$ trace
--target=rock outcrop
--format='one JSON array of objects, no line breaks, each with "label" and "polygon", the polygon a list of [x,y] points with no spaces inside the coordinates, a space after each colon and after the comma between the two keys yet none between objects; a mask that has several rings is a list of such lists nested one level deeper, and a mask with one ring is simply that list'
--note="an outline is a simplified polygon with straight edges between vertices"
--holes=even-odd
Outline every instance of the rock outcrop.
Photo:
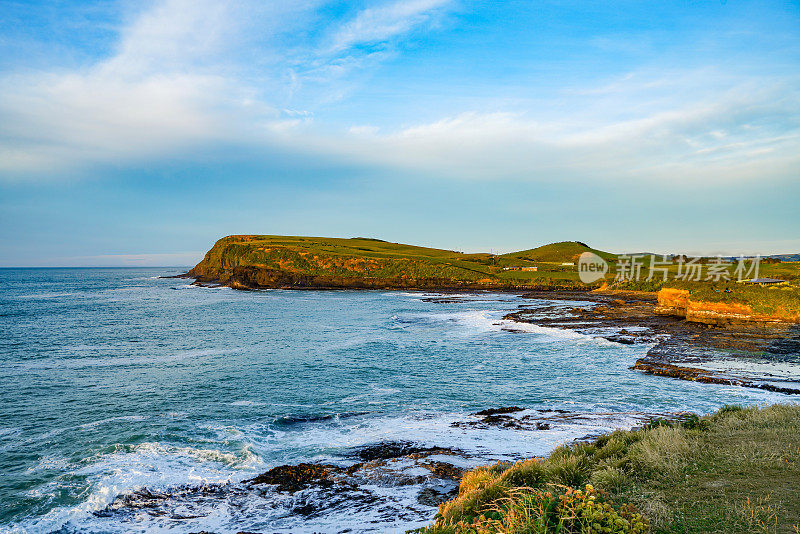
[{"label": "rock outcrop", "polygon": [[729,324],[754,321],[761,322],[800,322],[800,315],[787,313],[779,308],[772,314],[760,313],[754,311],[752,306],[732,300],[728,302],[712,302],[693,299],[690,290],[672,288],[663,288],[658,293],[658,304],[654,310],[656,314],[684,317],[687,321],[721,326]]}]

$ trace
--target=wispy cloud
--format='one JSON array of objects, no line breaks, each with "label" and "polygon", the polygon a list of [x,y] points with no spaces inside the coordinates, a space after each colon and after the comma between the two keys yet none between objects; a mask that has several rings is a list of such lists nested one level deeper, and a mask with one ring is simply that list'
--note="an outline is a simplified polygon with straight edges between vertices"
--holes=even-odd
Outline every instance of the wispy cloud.
[{"label": "wispy cloud", "polygon": [[[311,111],[285,108],[276,94],[293,93],[304,83],[329,84],[331,96],[338,93],[332,81],[365,64],[364,56],[373,61],[381,58],[379,53],[362,54],[352,49],[361,44],[392,40],[429,19],[445,0],[416,0],[363,9],[353,19],[334,26],[331,46],[326,51],[310,45],[288,46],[282,57],[278,35],[289,30],[319,1],[291,3],[218,2],[210,0],[163,0],[137,15],[122,28],[114,54],[80,70],[12,73],[0,77],[0,174],[20,177],[28,173],[54,173],[82,165],[164,156],[200,144],[212,142],[282,143],[273,138],[312,120]],[[260,46],[261,64],[247,65],[242,49],[255,43]],[[263,96],[271,90],[273,98]]]},{"label": "wispy cloud", "polygon": [[452,4],[452,0],[402,0],[377,7],[364,9],[353,19],[337,30],[331,40],[330,51],[337,52],[359,46],[383,43],[431,21],[447,4]]},{"label": "wispy cloud", "polygon": [[202,141],[224,137],[233,129],[251,123],[278,116],[274,109],[252,98],[252,91],[215,71],[211,62],[218,56],[227,36],[235,34],[238,24],[225,4],[211,1],[168,0],[143,13],[122,30],[117,52],[109,58],[75,71],[29,72],[10,74],[0,78],[0,118],[2,138],[0,149],[0,171],[12,172],[64,170],[74,165],[104,161],[122,162],[127,159],[157,156]]},{"label": "wispy cloud", "polygon": [[[800,162],[800,83],[792,73],[763,76],[724,71],[720,68],[632,71],[599,82],[587,78],[531,105],[480,104],[423,123],[407,117],[405,126],[372,125],[358,118],[351,124],[320,123],[312,104],[342,98],[348,73],[386,58],[393,44],[434,23],[454,4],[449,0],[409,0],[369,6],[349,17],[316,29],[317,40],[286,44],[286,32],[316,23],[310,14],[319,2],[269,3],[163,0],[135,16],[122,28],[113,54],[79,70],[5,74],[0,77],[0,177],[54,175],[66,169],[101,163],[121,164],[201,149],[215,143],[259,149],[273,148],[392,169],[409,169],[452,178],[534,180],[671,180],[677,183],[747,180],[788,175]],[[307,102],[293,97],[309,84],[324,88],[325,97]],[[242,50],[258,42],[260,62],[251,66]]]},{"label": "wispy cloud", "polygon": [[[594,91],[570,91],[573,110],[551,117],[545,106],[527,111],[466,112],[386,133],[362,124],[351,128],[352,138],[336,140],[331,150],[350,150],[352,155],[379,164],[468,180],[644,182],[667,181],[675,185],[718,184],[785,178],[800,167],[800,92],[793,77],[773,81],[769,87],[762,87],[746,77],[728,79],[726,88],[717,87],[706,73],[694,73],[693,85],[707,88],[688,98],[668,80],[640,80],[638,76],[626,76],[614,84],[613,97],[599,101]],[[673,96],[665,99],[664,90]]]}]

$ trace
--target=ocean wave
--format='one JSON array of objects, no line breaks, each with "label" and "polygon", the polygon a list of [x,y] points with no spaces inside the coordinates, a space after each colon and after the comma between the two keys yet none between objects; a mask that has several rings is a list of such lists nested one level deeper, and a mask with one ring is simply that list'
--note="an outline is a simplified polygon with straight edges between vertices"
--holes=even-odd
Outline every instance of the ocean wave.
[{"label": "ocean wave", "polygon": [[22,300],[35,300],[56,299],[61,298],[79,296],[83,296],[87,293],[73,292],[43,292],[41,293],[36,293],[19,295],[15,298]]},{"label": "ocean wave", "polygon": [[263,402],[248,400],[240,400],[229,403],[230,406],[245,407],[249,407],[266,406],[267,404]]},{"label": "ocean wave", "polygon": [[[225,355],[238,352],[242,349],[230,348],[232,349],[197,349],[175,352],[170,354],[141,356],[121,356],[111,355],[103,357],[80,357],[66,358],[60,357],[16,362],[11,365],[16,368],[27,369],[73,369],[107,367],[147,366],[157,363],[168,363],[200,358]],[[121,351],[120,347],[100,346],[75,346],[70,349],[77,351],[97,351],[101,350],[114,351]]]},{"label": "ocean wave", "polygon": [[505,312],[488,309],[430,313],[412,313],[398,314],[391,317],[392,321],[404,327],[410,327],[417,326],[440,327],[444,325],[452,325],[463,334],[472,335],[485,333],[502,332],[537,334],[541,341],[570,341],[580,343],[592,343],[602,346],[615,347],[619,345],[603,338],[566,329],[547,327],[525,322],[520,322],[502,318]]},{"label": "ocean wave", "polygon": [[[425,482],[397,482],[418,479],[426,473],[414,461],[401,457],[379,463],[384,466],[360,482],[359,487],[337,495],[337,490],[309,490],[290,495],[263,491],[255,492],[240,482],[271,465],[248,444],[254,427],[235,430],[220,424],[214,428],[243,439],[237,451],[149,442],[127,447],[94,459],[88,466],[73,471],[71,476],[88,477],[92,486],[84,502],[75,507],[59,507],[40,518],[14,526],[18,532],[58,530],[70,531],[143,532],[258,530],[266,529],[272,532],[313,532],[349,529],[357,533],[413,528],[428,523],[436,509],[418,499]],[[453,425],[477,418],[466,413],[444,413],[424,412],[402,415],[353,414],[349,417],[306,418],[303,432],[283,432],[277,437],[283,449],[318,450],[316,460],[348,464],[354,462],[353,453],[366,445],[390,442],[409,443],[443,450],[425,459],[449,463],[459,468],[469,468],[495,461],[542,455],[562,443],[584,436],[637,425],[648,415],[633,412],[568,413],[529,409],[516,413],[549,421],[549,430],[520,431],[502,427],[480,429]],[[36,490],[39,495],[57,491],[57,486],[47,485]],[[152,506],[157,513],[139,513],[143,505]],[[308,510],[325,511],[309,515]],[[118,502],[119,495],[130,496]],[[449,449],[459,452],[444,454]]]},{"label": "ocean wave", "polygon": [[[100,523],[104,525],[99,531],[117,532],[170,530],[176,526],[141,523],[137,526],[108,524],[98,520],[96,513],[106,508],[121,494],[143,488],[159,488],[165,491],[189,484],[199,486],[229,483],[246,477],[265,465],[261,457],[253,451],[252,445],[244,444],[235,452],[217,449],[173,445],[155,442],[146,442],[134,446],[122,447],[117,451],[91,459],[88,465],[72,470],[69,476],[88,479],[90,485],[82,503],[76,506],[57,506],[41,517],[28,519],[11,526],[8,532],[48,532],[62,530],[66,532],[92,530]],[[29,497],[57,500],[62,486],[56,481],[29,491]],[[184,530],[184,524],[176,529]]]}]

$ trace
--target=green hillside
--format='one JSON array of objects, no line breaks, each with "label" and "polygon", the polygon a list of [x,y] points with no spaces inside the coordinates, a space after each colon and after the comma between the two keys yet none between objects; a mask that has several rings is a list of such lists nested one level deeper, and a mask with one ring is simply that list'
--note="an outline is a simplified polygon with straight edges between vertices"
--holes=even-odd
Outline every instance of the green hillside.
[{"label": "green hillside", "polygon": [[617,255],[594,249],[583,243],[575,241],[567,241],[554,243],[527,250],[505,254],[504,258],[525,260],[531,262],[547,262],[552,263],[577,262],[580,255],[584,252],[592,252],[607,260],[615,260]]},{"label": "green hillside", "polygon": [[[215,281],[238,288],[302,287],[363,288],[587,288],[578,282],[576,269],[560,266],[565,262],[574,262],[580,253],[589,250],[606,257],[614,257],[609,253],[597,251],[577,242],[558,243],[516,253],[497,255],[486,253],[466,254],[456,251],[408,245],[367,238],[336,238],[264,235],[235,235],[220,239],[206,255],[188,274],[203,282]],[[537,266],[537,271],[521,271],[514,268]]]}]

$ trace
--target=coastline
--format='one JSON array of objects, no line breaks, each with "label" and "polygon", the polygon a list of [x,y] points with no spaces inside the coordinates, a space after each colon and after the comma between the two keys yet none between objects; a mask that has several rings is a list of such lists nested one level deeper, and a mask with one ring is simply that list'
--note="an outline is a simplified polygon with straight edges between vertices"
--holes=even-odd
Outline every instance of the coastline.
[{"label": "coastline", "polygon": [[[562,320],[573,306],[588,312],[621,293],[554,292],[528,293],[528,299],[517,298],[519,291],[397,291],[308,292],[268,291],[252,293],[201,289],[181,281],[121,275],[119,281],[99,286],[95,296],[124,307],[134,294],[136,301],[160,303],[158,310],[182,309],[182,328],[204,327],[192,330],[207,342],[219,339],[217,356],[212,346],[176,359],[173,349],[160,350],[163,364],[144,353],[138,361],[124,361],[123,367],[97,367],[99,373],[119,369],[121,379],[130,365],[162,372],[173,370],[170,381],[179,380],[191,366],[224,366],[226,376],[261,359],[228,344],[243,332],[231,324],[231,317],[251,317],[254,330],[263,332],[269,316],[285,335],[274,339],[315,336],[315,347],[329,346],[329,335],[319,331],[322,324],[349,324],[345,310],[353,303],[364,321],[352,332],[390,334],[404,353],[409,334],[424,337],[416,358],[426,354],[423,370],[448,368],[431,383],[432,387],[456,386],[447,408],[433,406],[398,417],[407,411],[399,396],[422,376],[403,366],[394,374],[398,385],[380,383],[386,390],[356,385],[354,391],[341,404],[299,408],[288,406],[270,411],[270,393],[257,393],[263,371],[240,384],[239,390],[215,409],[227,411],[235,428],[246,431],[250,437],[232,449],[233,458],[250,458],[247,470],[233,469],[202,483],[185,477],[184,465],[202,465],[212,469],[220,455],[206,448],[228,449],[203,431],[207,445],[189,441],[187,453],[205,458],[175,465],[168,485],[146,476],[134,485],[123,483],[93,510],[83,524],[127,526],[139,516],[199,526],[195,531],[227,532],[223,523],[191,517],[214,516],[211,508],[220,507],[249,518],[245,531],[335,532],[337,523],[368,532],[371,524],[427,525],[437,505],[455,496],[462,473],[497,461],[508,462],[546,455],[561,443],[587,443],[616,430],[645,426],[651,419],[673,420],[687,417],[682,410],[712,411],[719,405],[717,399],[777,399],[777,394],[741,393],[714,384],[696,387],[652,377],[641,377],[627,369],[647,348],[646,343],[626,343],[642,331],[577,333],[580,329],[522,323],[503,318],[520,310]],[[374,344],[371,334],[355,348],[348,334],[333,351],[335,365],[350,363],[377,372],[397,359],[395,349]],[[598,376],[645,394],[639,385],[664,381],[665,391],[675,391],[681,400],[650,403],[608,390]],[[298,444],[325,444],[324,450],[267,456],[258,444],[253,456],[250,447],[274,436],[291,434]],[[481,385],[468,398],[482,400],[458,406],[466,387],[479,382],[486,372],[508,384],[502,402],[480,393]],[[171,448],[156,444],[135,445],[114,459],[119,467],[146,465],[156,445],[159,461],[173,461],[161,456]],[[117,427],[137,435],[143,424],[160,425],[160,417],[133,412],[131,421],[108,425],[110,443],[122,442]],[[20,306],[45,306],[50,300],[20,289]],[[298,331],[284,310],[304,318],[310,309],[323,310]],[[435,348],[445,338],[461,347],[440,357]],[[53,285],[55,306],[70,298],[61,286]],[[300,371],[314,360],[294,357],[291,369]],[[582,379],[561,382],[568,364]],[[652,295],[628,292],[628,299],[641,299],[652,306]],[[191,424],[191,419],[179,414],[164,416]],[[93,358],[88,365],[117,363]],[[373,306],[379,306],[381,321],[374,320]],[[184,336],[176,334],[176,347],[184,346]],[[422,390],[415,399],[436,398]],[[163,315],[175,327],[172,311]],[[381,361],[373,357],[377,349],[385,356]],[[242,414],[252,419],[238,423]],[[175,400],[168,394],[165,407]]]},{"label": "coastline", "polygon": [[[740,308],[736,314],[711,310],[703,313],[702,303],[695,305],[694,316],[686,313],[688,291],[664,289],[657,292],[620,289],[603,289],[607,285],[561,284],[546,283],[544,287],[470,284],[458,285],[431,280],[429,285],[406,279],[397,285],[375,280],[373,285],[363,278],[347,284],[331,285],[300,285],[248,286],[231,278],[226,282],[197,275],[190,271],[175,278],[195,279],[193,284],[205,287],[230,287],[237,290],[252,291],[271,289],[322,291],[365,290],[436,292],[453,294],[465,292],[485,292],[508,293],[531,299],[586,301],[597,305],[587,309],[574,309],[574,316],[533,319],[523,311],[509,312],[504,319],[526,324],[534,324],[581,332],[598,328],[620,328],[625,334],[599,337],[621,344],[655,343],[646,356],[637,360],[630,368],[648,374],[691,381],[763,389],[768,391],[793,395],[800,394],[800,376],[792,387],[764,382],[763,377],[733,376],[730,372],[705,368],[701,366],[714,359],[714,355],[703,356],[703,349],[733,350],[752,356],[800,352],[800,326],[795,321],[762,314],[748,314]],[[673,296],[680,293],[683,300],[676,304]],[[664,299],[665,292],[671,300]]]},{"label": "coastline", "polygon": [[[133,510],[157,514],[164,513],[175,500],[191,500],[212,497],[223,499],[255,493],[274,495],[274,499],[300,499],[290,513],[312,520],[319,517],[327,507],[355,506],[361,509],[385,507],[386,503],[363,488],[379,486],[389,488],[394,499],[405,498],[407,509],[439,507],[440,512],[453,509],[467,491],[463,482],[488,469],[496,469],[499,476],[518,465],[549,461],[557,452],[512,463],[504,462],[493,468],[485,462],[456,448],[423,445],[413,442],[394,441],[376,443],[355,448],[349,453],[353,460],[344,464],[325,461],[282,464],[239,482],[211,486],[189,487],[166,493],[153,492],[147,489],[120,495],[99,514],[123,518]],[[678,317],[651,313],[657,301],[654,294],[626,291],[582,292],[529,292],[521,296],[532,301],[555,301],[588,303],[592,306],[568,307],[555,315],[545,306],[528,307],[524,302],[519,310],[506,313],[502,319],[581,333],[606,327],[617,333],[594,333],[605,340],[622,345],[649,344],[667,335],[683,339],[705,332],[718,330],[731,346],[743,331],[688,322]],[[451,426],[491,432],[499,429],[528,432],[549,432],[552,424],[605,415],[572,413],[561,410],[532,409],[516,406],[486,407],[461,421],[454,421]],[[657,421],[659,425],[681,425],[697,416],[688,413],[628,414],[636,423],[629,426],[633,436],[645,431]],[[608,431],[584,435],[555,450],[581,450],[583,446],[594,447],[625,430]],[[682,356],[675,343],[662,339],[653,348],[664,344],[668,348],[659,353],[673,359]],[[452,296],[466,293],[457,291],[435,291],[442,294],[426,297],[433,302],[458,302]],[[715,376],[709,383],[753,387]],[[682,366],[681,373],[673,378],[700,382],[705,381],[689,375]],[[755,339],[748,337],[749,348],[762,346],[768,338]],[[645,508],[643,521],[653,517],[652,511]],[[420,532],[440,532],[441,524]],[[640,359],[630,369],[639,370]],[[780,393],[795,392],[761,388]],[[646,501],[637,501],[637,505],[646,507]],[[582,481],[598,478],[592,474]],[[614,418],[624,414],[605,414]],[[484,466],[474,467],[476,461]],[[549,317],[531,317],[544,314]]]},{"label": "coastline", "polygon": [[563,292],[546,293],[538,292],[525,293],[522,297],[561,300],[585,300],[595,304],[590,308],[572,308],[567,315],[543,318],[522,310],[506,314],[506,319],[581,332],[591,332],[605,328],[618,329],[622,334],[602,335],[605,339],[622,344],[640,343],[653,345],[644,357],[637,360],[630,368],[648,374],[691,381],[763,389],[769,391],[793,395],[800,394],[800,375],[789,386],[783,378],[776,381],[766,376],[750,376],[730,370],[709,368],[708,364],[719,359],[719,351],[728,351],[738,359],[747,360],[774,359],[779,361],[785,355],[800,352],[800,325],[775,321],[766,322],[725,320],[721,323],[704,323],[687,320],[679,314],[666,314],[658,310],[659,296],[653,293],[624,291],[594,291],[587,293]]}]

